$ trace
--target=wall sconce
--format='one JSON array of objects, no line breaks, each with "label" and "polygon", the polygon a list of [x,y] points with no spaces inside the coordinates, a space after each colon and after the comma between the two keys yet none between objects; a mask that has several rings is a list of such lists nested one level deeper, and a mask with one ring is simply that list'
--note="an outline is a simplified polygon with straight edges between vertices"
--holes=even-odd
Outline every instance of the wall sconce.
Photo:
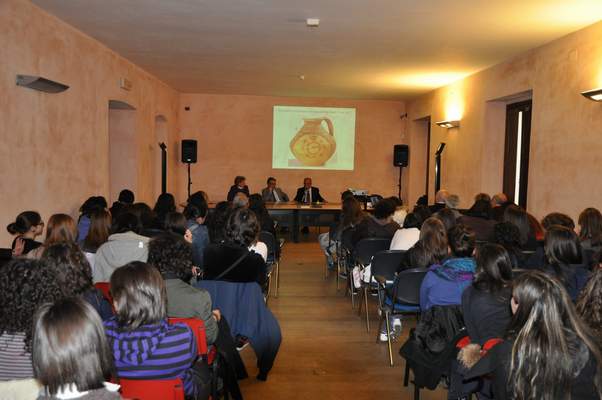
[{"label": "wall sconce", "polygon": [[435,122],[438,126],[449,129],[452,128],[458,128],[460,125],[460,120],[447,120],[443,121]]},{"label": "wall sconce", "polygon": [[593,101],[598,101],[596,102],[602,101],[602,88],[598,88],[600,89],[594,89],[582,92],[581,93],[583,96]]},{"label": "wall sconce", "polygon": [[16,80],[17,85],[44,92],[51,93],[59,93],[65,91],[70,87],[66,85],[55,81],[53,81],[39,76],[17,75]]}]

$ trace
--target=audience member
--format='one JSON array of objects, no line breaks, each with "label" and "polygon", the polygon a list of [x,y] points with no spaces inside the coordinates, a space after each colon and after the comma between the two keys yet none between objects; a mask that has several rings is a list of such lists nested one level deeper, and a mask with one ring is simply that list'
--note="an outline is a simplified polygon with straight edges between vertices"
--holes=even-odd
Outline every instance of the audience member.
[{"label": "audience member", "polygon": [[49,302],[53,302],[63,297],[63,293],[53,270],[48,270],[44,264],[37,260],[19,258],[11,261],[0,269],[0,332],[0,381],[29,378],[33,377],[33,373],[31,356],[34,315],[40,305]]},{"label": "audience member", "polygon": [[193,238],[192,233],[188,228],[188,222],[184,214],[177,212],[171,212],[166,215],[164,225],[165,227],[164,232],[171,233],[180,236],[185,239],[188,243],[192,243]]},{"label": "audience member", "polygon": [[116,311],[116,316],[104,323],[106,335],[115,360],[115,366],[118,378],[137,379],[182,379],[186,396],[197,398],[207,398],[208,392],[206,387],[200,379],[201,375],[198,371],[202,361],[197,361],[197,349],[195,337],[190,328],[184,324],[168,324],[166,308],[167,297],[164,280],[157,269],[143,262],[136,261],[127,264],[115,270],[111,277],[110,285]]},{"label": "audience member", "polygon": [[77,241],[79,243],[83,242],[88,233],[89,228],[90,224],[90,214],[94,211],[101,209],[107,209],[108,204],[105,198],[101,196],[92,196],[85,201],[82,205],[79,210],[80,214],[77,224],[77,228],[78,232]]},{"label": "audience member", "polygon": [[488,374],[492,377],[493,395],[496,400],[515,399],[596,399],[602,396],[602,376],[600,372],[601,359],[599,347],[593,341],[588,329],[577,315],[567,293],[558,281],[536,271],[532,271],[515,278],[511,302],[513,315],[505,341],[493,347],[470,371],[471,376],[482,376]]},{"label": "audience member", "polygon": [[194,206],[200,207],[202,203],[207,204],[209,203],[209,198],[206,192],[201,190],[194,193],[188,198],[187,203],[186,205],[191,204],[196,205]]},{"label": "audience member", "polygon": [[75,243],[69,242],[63,242],[51,245],[44,252],[42,258],[48,269],[53,271],[60,286],[63,292],[63,297],[73,297],[80,296],[92,306],[98,313],[101,319],[105,320],[113,316],[111,304],[106,300],[101,292],[93,286],[92,279],[92,272],[89,264],[83,253]]},{"label": "audience member", "polygon": [[506,207],[512,203],[508,201],[507,196],[503,193],[496,193],[491,199],[491,214],[493,219],[499,222],[503,221],[503,217]]},{"label": "audience member", "polygon": [[132,205],[134,204],[135,197],[133,191],[126,189],[124,189],[119,193],[118,200],[113,203],[110,209],[111,216],[114,218],[117,218],[119,214],[120,214],[126,210]]},{"label": "audience member", "polygon": [[209,245],[209,232],[205,222],[207,217],[208,209],[206,202],[203,200],[194,203],[190,201],[184,210],[184,215],[187,220],[187,226],[192,235],[192,258],[194,265],[203,270],[203,257],[205,248]]},{"label": "audience member", "polygon": [[453,213],[456,219],[457,219],[462,215],[459,210],[460,200],[459,196],[455,194],[449,194],[445,199],[445,205],[446,207],[439,210],[438,212],[439,212],[446,209],[450,209]]},{"label": "audience member", "polygon": [[395,211],[395,205],[390,201],[384,198],[375,205],[373,214],[369,215],[360,222],[355,229],[352,235],[352,243],[354,247],[360,240],[367,238],[379,238],[392,239],[396,231],[400,228],[398,224],[392,220],[392,216]]},{"label": "audience member", "polygon": [[154,207],[153,211],[155,219],[154,223],[153,228],[158,229],[165,230],[165,220],[168,214],[176,211],[176,205],[174,196],[170,193],[161,193],[158,197]]},{"label": "audience member", "polygon": [[576,229],[575,228],[575,224],[572,218],[565,214],[557,212],[554,212],[547,215],[542,219],[541,224],[545,232],[553,226],[562,226],[572,230]]},{"label": "audience member", "polygon": [[269,177],[267,180],[267,188],[262,189],[261,196],[264,202],[288,202],[289,200],[288,196],[281,188],[277,187],[277,180],[273,177]]},{"label": "audience member", "polygon": [[534,231],[531,226],[527,212],[519,206],[513,205],[509,205],[504,212],[503,222],[508,222],[514,224],[519,229],[520,235],[520,242],[521,250],[535,251],[538,246]]},{"label": "audience member", "polygon": [[95,254],[99,247],[107,241],[110,234],[112,223],[111,214],[104,209],[98,209],[91,212],[90,217],[90,225],[88,234],[81,245],[83,251],[87,253]]},{"label": "audience member", "polygon": [[257,194],[252,194],[249,198],[249,209],[254,212],[259,222],[261,231],[271,232],[275,239],[276,237],[276,232],[274,220],[270,216],[261,195]]},{"label": "audience member", "polygon": [[245,193],[239,192],[234,197],[231,203],[232,203],[232,209],[235,210],[241,208],[248,208],[249,206],[249,198]]},{"label": "audience member", "polygon": [[435,195],[435,203],[429,207],[431,214],[436,212],[440,210],[441,209],[446,207],[446,200],[449,195],[448,191],[444,189],[440,189]]},{"label": "audience member", "polygon": [[114,270],[123,265],[131,261],[141,261],[146,262],[148,254],[148,244],[149,238],[139,234],[139,222],[135,215],[131,213],[123,213],[117,219],[114,224],[113,234],[110,235],[107,242],[100,246],[95,257],[95,265],[93,273],[93,282],[108,282]]},{"label": "audience member", "polygon": [[490,219],[491,208],[489,200],[483,198],[476,201],[468,211],[458,219],[458,222],[470,227],[475,233],[477,241],[485,242],[493,240],[493,228],[495,223],[496,222]]},{"label": "audience member", "polygon": [[403,223],[403,227],[396,231],[391,241],[390,250],[399,250],[406,251],[408,250],[417,243],[420,237],[420,228],[421,224],[415,213],[408,213]]},{"label": "audience member", "polygon": [[425,221],[432,216],[432,214],[428,206],[420,205],[416,205],[413,210],[412,212],[416,215],[421,222],[421,224]]},{"label": "audience member", "polygon": [[232,211],[231,204],[225,201],[217,203],[212,213],[208,217],[206,225],[207,225],[209,235],[210,243],[218,244],[222,243],[225,239],[225,228],[228,219]]},{"label": "audience member", "polygon": [[252,211],[245,209],[240,209],[233,212],[229,217],[226,225],[224,242],[217,244],[212,243],[206,248],[204,256],[204,279],[237,282],[258,282],[262,287],[267,280],[265,258],[256,252],[248,250],[257,242],[260,227],[256,217]]},{"label": "audience member", "polygon": [[462,225],[458,225],[450,231],[448,236],[451,253],[451,257],[444,260],[442,264],[436,264],[431,266],[420,287],[420,306],[422,311],[426,311],[433,306],[460,305],[463,291],[472,282],[475,271],[475,262],[473,256],[475,245],[475,233],[469,228]]},{"label": "audience member", "polygon": [[248,199],[248,197],[250,194],[249,188],[246,184],[246,178],[243,176],[236,176],[234,180],[234,185],[231,186],[227,195],[227,201],[232,202],[237,193],[244,193]]},{"label": "audience member", "polygon": [[404,206],[402,200],[395,196],[391,196],[386,199],[390,201],[395,205],[395,211],[392,217],[393,221],[397,223],[401,227],[403,224],[406,217],[408,213],[407,207]]},{"label": "audience member", "polygon": [[320,195],[319,188],[312,186],[312,178],[306,177],[303,183],[303,187],[297,189],[297,192],[294,201],[300,203],[309,203],[325,202],[324,198]]},{"label": "audience member", "polygon": [[76,243],[78,235],[77,227],[75,221],[69,215],[63,214],[54,214],[49,218],[46,230],[46,237],[43,245],[31,251],[27,254],[27,258],[40,259],[45,249],[56,243],[65,242]]},{"label": "audience member", "polygon": [[41,246],[43,244],[35,240],[36,237],[42,235],[44,227],[44,223],[41,218],[40,214],[34,211],[24,211],[17,216],[15,221],[11,223],[7,226],[7,231],[12,235],[16,235],[11,246],[13,256],[19,256],[28,254],[31,251]]},{"label": "audience member", "polygon": [[167,313],[168,317],[203,319],[205,326],[207,343],[212,344],[216,339],[218,330],[217,321],[220,315],[218,311],[212,312],[211,299],[209,294],[206,290],[194,288],[189,284],[195,272],[192,262],[192,247],[180,237],[170,234],[164,234],[152,239],[149,243],[148,263],[156,267],[165,281],[167,297]]},{"label": "audience member", "polygon": [[580,244],[577,236],[573,230],[559,225],[553,225],[546,231],[544,248],[545,250],[546,263],[541,270],[555,277],[564,285],[572,300],[575,301],[589,278],[590,274],[587,267],[583,264]]},{"label": "audience member", "polygon": [[420,236],[418,242],[408,250],[407,254],[409,267],[414,268],[426,268],[441,263],[448,256],[448,239],[445,227],[439,219],[432,217],[426,220],[422,225],[420,231]]},{"label": "audience member", "polygon": [[[518,228],[514,224],[507,222],[500,222],[494,225],[494,242],[504,247],[507,252],[512,264],[512,269],[522,268],[526,267],[525,263],[528,257],[521,251],[520,242],[520,233]],[[543,265],[542,263],[539,267]]]},{"label": "audience member", "polygon": [[119,385],[104,381],[114,372],[113,357],[106,338],[102,322],[92,307],[81,299],[69,298],[53,304],[47,303],[38,310],[35,319],[32,356],[34,375],[44,387],[37,400],[56,400],[71,399],[94,400],[116,400],[121,398],[118,392]]},{"label": "audience member", "polygon": [[482,201],[485,201],[490,204],[491,202],[491,198],[489,194],[485,193],[479,193],[475,195],[474,199],[474,203],[478,203]]},{"label": "audience member", "polygon": [[585,323],[589,326],[592,331],[594,339],[597,339],[598,344],[602,349],[602,268],[596,268],[588,282],[581,292],[576,306],[577,312]]},{"label": "audience member", "polygon": [[589,251],[599,251],[602,247],[602,214],[595,208],[586,208],[579,216],[578,220],[579,230],[579,236],[582,248]]},{"label": "audience member", "polygon": [[[163,232],[154,228],[155,221],[155,216],[151,208],[148,204],[142,202],[138,202],[129,207],[127,211],[128,212],[136,216],[138,223],[138,232],[142,235],[150,237]],[[118,219],[114,217],[113,220],[114,225]],[[115,227],[113,227],[111,231],[115,231]]]}]

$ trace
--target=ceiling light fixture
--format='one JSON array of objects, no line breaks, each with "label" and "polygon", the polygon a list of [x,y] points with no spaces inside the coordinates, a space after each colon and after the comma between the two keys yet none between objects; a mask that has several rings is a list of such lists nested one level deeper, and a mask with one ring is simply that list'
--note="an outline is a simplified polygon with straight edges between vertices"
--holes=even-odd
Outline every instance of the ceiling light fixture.
[{"label": "ceiling light fixture", "polygon": [[452,128],[459,128],[460,124],[460,120],[444,120],[446,121],[442,121],[436,122],[437,125],[441,127],[449,129]]},{"label": "ceiling light fixture", "polygon": [[312,28],[318,27],[320,23],[320,19],[318,18],[307,18],[306,21],[306,25],[309,27],[314,27]]},{"label": "ceiling light fixture", "polygon": [[582,92],[581,93],[583,96],[593,101],[598,101],[596,102],[602,101],[602,88],[597,88],[599,89],[594,89]]}]

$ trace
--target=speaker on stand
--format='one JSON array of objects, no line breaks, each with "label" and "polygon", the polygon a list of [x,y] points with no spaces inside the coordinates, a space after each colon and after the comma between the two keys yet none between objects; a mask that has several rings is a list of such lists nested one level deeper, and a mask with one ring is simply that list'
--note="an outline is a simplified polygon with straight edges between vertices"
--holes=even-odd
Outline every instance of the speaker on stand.
[{"label": "speaker on stand", "polygon": [[181,142],[181,156],[182,162],[187,164],[188,180],[188,187],[187,194],[190,199],[192,182],[191,179],[190,165],[197,162],[197,141],[190,139],[183,139]]},{"label": "speaker on stand", "polygon": [[403,168],[408,166],[409,154],[409,146],[402,144],[394,145],[393,154],[393,165],[399,167],[398,197],[402,201],[401,193],[402,171]]}]

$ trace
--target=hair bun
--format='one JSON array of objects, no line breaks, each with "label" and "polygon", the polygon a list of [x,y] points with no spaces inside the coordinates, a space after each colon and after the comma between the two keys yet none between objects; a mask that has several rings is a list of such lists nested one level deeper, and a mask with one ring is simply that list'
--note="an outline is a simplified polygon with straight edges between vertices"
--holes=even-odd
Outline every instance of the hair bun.
[{"label": "hair bun", "polygon": [[10,234],[14,235],[15,234],[20,233],[18,230],[17,224],[14,222],[7,225],[7,230]]}]

